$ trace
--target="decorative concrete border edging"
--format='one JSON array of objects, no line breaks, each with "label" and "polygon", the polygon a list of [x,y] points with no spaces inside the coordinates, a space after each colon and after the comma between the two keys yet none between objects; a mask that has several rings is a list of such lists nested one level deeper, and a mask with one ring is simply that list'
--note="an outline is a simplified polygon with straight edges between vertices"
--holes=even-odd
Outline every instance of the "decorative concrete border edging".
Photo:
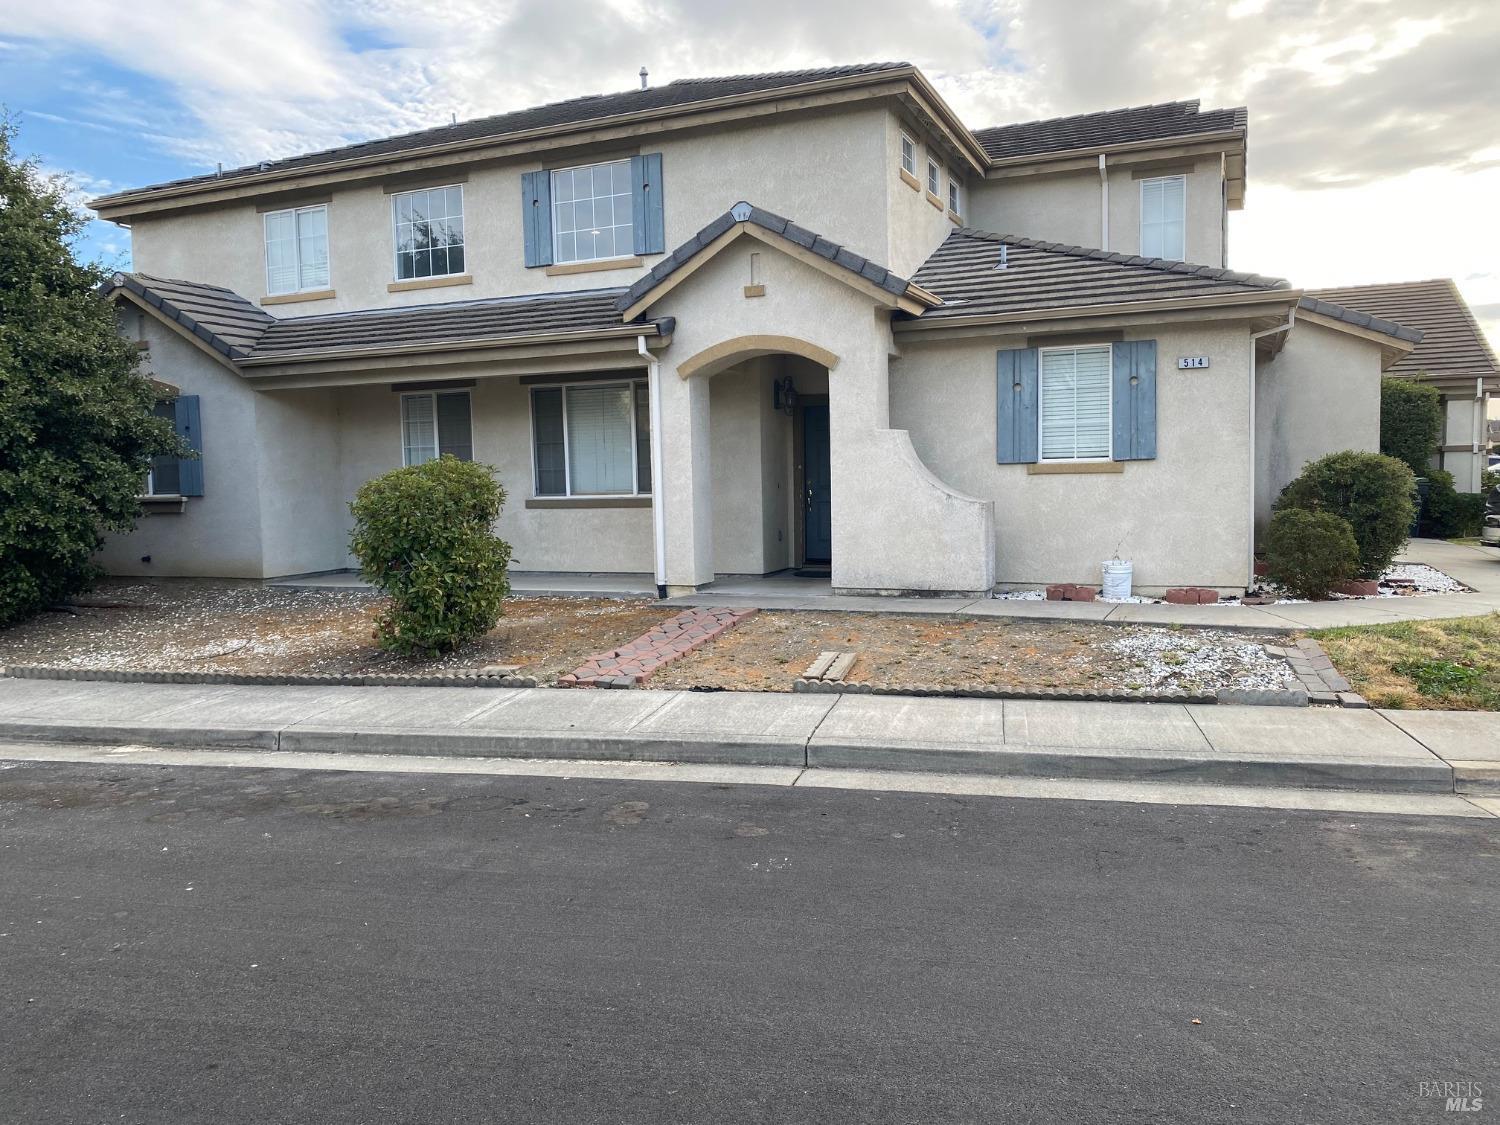
[{"label": "decorative concrete border edging", "polygon": [[1369,708],[1369,704],[1363,697],[1353,691],[1351,684],[1334,666],[1331,660],[1319,644],[1310,638],[1298,638],[1293,645],[1284,647],[1264,646],[1268,653],[1285,658],[1305,690],[1312,704],[1357,708]]},{"label": "decorative concrete border edging", "polygon": [[216,684],[251,686],[378,686],[401,687],[488,687],[507,688],[538,687],[540,682],[536,677],[473,672],[438,674],[320,674],[298,673],[207,672],[81,668],[24,665],[0,668],[0,674],[11,678],[129,683]]}]

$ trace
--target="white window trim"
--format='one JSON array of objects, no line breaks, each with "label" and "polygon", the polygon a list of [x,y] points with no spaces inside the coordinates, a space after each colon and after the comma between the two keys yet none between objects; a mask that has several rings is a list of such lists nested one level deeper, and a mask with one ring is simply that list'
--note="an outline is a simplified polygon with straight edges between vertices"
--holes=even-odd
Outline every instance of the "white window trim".
[{"label": "white window trim", "polygon": [[[630,157],[622,159],[595,162],[561,168],[549,169],[547,173],[549,194],[552,198],[550,220],[552,243],[552,254],[554,263],[561,265],[569,265],[580,263],[627,261],[637,257],[633,250],[629,253],[590,258],[574,257],[564,260],[560,258],[558,251],[558,240],[560,236],[557,219],[558,208],[561,204],[555,197],[554,187],[556,174],[560,172],[570,172],[604,166],[612,166],[618,164],[630,165]],[[634,213],[634,206],[632,201],[632,229],[642,219]]]},{"label": "white window trim", "polygon": [[1185,174],[1145,178],[1140,181],[1138,197],[1139,224],[1138,229],[1138,247],[1144,256],[1144,248],[1146,224],[1144,195],[1149,185],[1177,181],[1182,184],[1182,207],[1181,216],[1182,238],[1182,255],[1176,259],[1163,255],[1151,255],[1169,261],[1187,261],[1187,223],[1188,195]]},{"label": "white window trim", "polygon": [[[471,266],[466,209],[467,203],[462,183],[436,185],[395,193],[391,195],[392,273],[393,282],[403,283],[469,275]],[[441,274],[431,274],[421,277],[401,278],[399,265],[400,259],[399,240],[397,236],[399,199],[438,190],[450,190],[455,188],[460,191],[460,216],[464,222],[464,238],[463,245],[464,269]]]},{"label": "white window trim", "polygon": [[[916,141],[904,131],[900,131],[899,162],[901,168],[915,178],[917,174],[918,162],[918,147]],[[906,162],[906,147],[910,145],[911,157],[911,163],[909,168]]]},{"label": "white window trim", "polygon": [[947,203],[948,209],[956,215],[962,215],[962,187],[958,180],[949,171],[948,176],[948,194]]},{"label": "white window trim", "polygon": [[[263,214],[262,245],[265,276],[266,296],[279,296],[328,290],[332,285],[332,274],[331,231],[328,218],[329,206],[326,202],[299,207],[284,208]],[[324,211],[325,242],[328,278],[324,284],[319,286],[302,286],[301,240],[297,230],[297,215],[314,211]],[[279,291],[272,290],[270,282],[270,263],[267,251],[268,237],[268,224],[273,218],[288,214],[293,215],[293,234],[294,270],[298,283],[296,288]]]},{"label": "white window trim", "polygon": [[[649,389],[649,381],[645,378],[632,377],[616,380],[562,381],[529,385],[528,408],[531,414],[531,434],[532,498],[537,499],[604,499],[653,496],[653,492],[642,492],[639,488],[639,437],[635,400],[636,388],[643,385]],[[631,388],[631,416],[632,492],[576,493],[572,491],[569,424],[567,399],[569,388],[586,387],[592,388],[626,386]],[[562,397],[564,493],[540,494],[536,450],[535,393],[540,390],[561,389]],[[653,489],[656,482],[653,475]]]},{"label": "white window trim", "polygon": [[940,165],[929,157],[927,164],[926,190],[934,196],[939,196],[942,185]]},{"label": "white window trim", "polygon": [[425,398],[432,400],[432,412],[434,439],[434,461],[442,456],[442,438],[436,404],[436,394],[463,393],[469,400],[469,414],[470,424],[469,445],[473,449],[473,404],[471,391],[462,389],[448,391],[403,392],[397,396],[398,432],[403,467],[412,467],[407,455],[407,446],[405,435],[406,399]]},{"label": "white window trim", "polygon": [[[1113,349],[1111,344],[1097,345],[1069,345],[1038,349],[1037,378],[1037,453],[1038,463],[1057,464],[1078,464],[1107,463],[1113,461]],[[1110,379],[1107,399],[1108,403],[1107,426],[1106,430],[1109,440],[1109,451],[1105,456],[1085,458],[1073,457],[1069,458],[1047,457],[1043,454],[1043,439],[1042,426],[1045,398],[1045,364],[1042,356],[1050,352],[1073,352],[1103,349],[1110,360]]]}]

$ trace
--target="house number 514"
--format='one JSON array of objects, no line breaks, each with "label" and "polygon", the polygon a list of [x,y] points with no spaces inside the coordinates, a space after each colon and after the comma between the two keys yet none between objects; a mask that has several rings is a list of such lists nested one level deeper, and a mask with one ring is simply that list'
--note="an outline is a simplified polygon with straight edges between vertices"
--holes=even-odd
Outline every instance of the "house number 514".
[{"label": "house number 514", "polygon": [[1209,356],[1185,356],[1177,358],[1177,369],[1207,369],[1210,365]]}]

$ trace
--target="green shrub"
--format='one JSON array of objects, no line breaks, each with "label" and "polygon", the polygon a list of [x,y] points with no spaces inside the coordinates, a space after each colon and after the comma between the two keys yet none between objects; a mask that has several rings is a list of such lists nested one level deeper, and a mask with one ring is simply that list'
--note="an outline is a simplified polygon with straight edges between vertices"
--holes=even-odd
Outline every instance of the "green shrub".
[{"label": "green shrub", "polygon": [[1481,494],[1487,495],[1493,490],[1500,487],[1500,469],[1495,469],[1491,470],[1486,470],[1482,473]]},{"label": "green shrub", "polygon": [[1359,547],[1352,529],[1345,520],[1331,513],[1288,508],[1276,512],[1270,521],[1266,553],[1269,579],[1296,597],[1317,600],[1325,598],[1340,583],[1353,578],[1359,570]]},{"label": "green shrub", "polygon": [[35,164],[12,155],[13,127],[0,116],[0,628],[87,589],[98,573],[91,560],[106,532],[126,532],[134,526],[151,457],[181,452],[170,423],[152,416],[157,397],[150,381],[139,373],[140,352],[121,336],[113,307],[98,291],[107,275],[101,268],[77,264],[68,246],[87,223],[69,204],[67,183],[41,176]]},{"label": "green shrub", "polygon": [[1453,538],[1478,535],[1482,527],[1485,510],[1485,496],[1481,493],[1462,493],[1455,490],[1453,474],[1443,470],[1429,470],[1428,475],[1429,489],[1421,520],[1421,531],[1424,536],[1436,538]]},{"label": "green shrub", "polygon": [[438,460],[389,472],[362,485],[350,509],[356,521],[350,548],[360,564],[362,577],[391,597],[390,605],[377,622],[377,639],[382,648],[404,654],[433,654],[451,650],[488,632],[498,621],[508,589],[507,568],[512,548],[492,532],[506,497],[491,468],[445,456]]},{"label": "green shrub", "polygon": [[1440,393],[1432,386],[1403,379],[1382,378],[1381,393],[1380,452],[1402,461],[1418,476],[1426,475],[1429,463],[1440,442],[1443,423],[1443,411]]},{"label": "green shrub", "polygon": [[1305,466],[1302,474],[1284,488],[1275,505],[1276,511],[1292,508],[1333,514],[1343,519],[1352,529],[1359,546],[1359,576],[1369,579],[1379,578],[1405,543],[1414,513],[1413,500],[1414,477],[1410,469],[1399,460],[1381,454],[1345,451],[1326,456]]}]

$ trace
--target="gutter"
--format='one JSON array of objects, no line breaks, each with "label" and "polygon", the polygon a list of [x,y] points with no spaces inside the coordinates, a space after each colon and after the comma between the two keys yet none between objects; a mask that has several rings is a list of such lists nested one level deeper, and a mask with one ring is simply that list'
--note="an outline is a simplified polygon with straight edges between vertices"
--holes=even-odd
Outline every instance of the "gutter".
[{"label": "gutter", "polygon": [[1295,325],[1297,306],[1294,302],[1283,323],[1261,331],[1251,333],[1249,339],[1249,422],[1248,435],[1249,457],[1249,553],[1246,590],[1253,586],[1255,577],[1254,568],[1256,498],[1257,487],[1256,430],[1256,387],[1257,373],[1256,342],[1261,338],[1291,330]]},{"label": "gutter", "polygon": [[648,376],[648,401],[650,436],[650,454],[652,478],[652,513],[654,548],[654,576],[658,599],[664,600],[667,596],[666,573],[665,486],[662,468],[663,454],[659,360],[648,350],[646,334],[637,335],[637,353],[646,360]]},{"label": "gutter", "polygon": [[[1165,312],[1182,312],[1211,311],[1249,305],[1297,302],[1303,291],[1291,289],[1255,289],[1240,293],[1228,293],[1175,300],[1144,300],[1106,304],[1076,305],[1002,313],[979,313],[972,316],[948,315],[893,321],[893,331],[906,332],[949,328],[978,328],[1032,323],[1048,320],[1080,319]],[[946,307],[955,308],[950,298]]]},{"label": "gutter", "polygon": [[667,335],[672,328],[664,324],[652,324],[649,332],[643,332],[643,326],[637,324],[605,329],[594,329],[560,333],[556,332],[444,341],[440,340],[405,345],[364,348],[321,349],[248,356],[237,359],[241,366],[272,366],[292,363],[355,358],[376,358],[443,351],[483,350],[513,346],[651,336],[656,337]]}]

